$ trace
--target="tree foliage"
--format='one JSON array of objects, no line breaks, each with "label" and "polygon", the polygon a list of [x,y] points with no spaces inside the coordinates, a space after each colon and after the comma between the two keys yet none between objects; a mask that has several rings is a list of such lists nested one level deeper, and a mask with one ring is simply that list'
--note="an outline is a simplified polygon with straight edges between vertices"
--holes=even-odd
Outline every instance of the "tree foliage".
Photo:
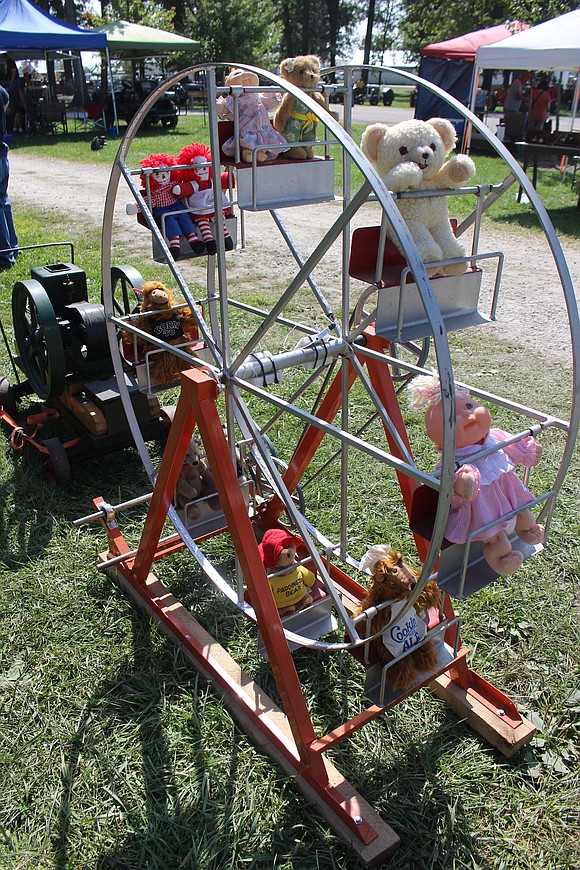
[{"label": "tree foliage", "polygon": [[577,4],[572,0],[512,0],[447,0],[443,15],[441,5],[431,0],[401,0],[401,18],[399,22],[399,30],[402,48],[411,56],[418,58],[426,45],[439,42],[456,37],[469,32],[492,26],[508,21],[518,21],[534,25],[558,16],[575,8]]},{"label": "tree foliage", "polygon": [[397,47],[398,43],[397,22],[399,14],[399,7],[396,0],[369,0],[366,33],[364,44],[364,63],[384,65],[385,53]]},{"label": "tree foliage", "polygon": [[191,6],[186,10],[184,34],[201,42],[199,56],[201,61],[216,61],[243,62],[269,68],[277,59],[277,49],[279,44],[280,30],[272,0],[193,0]]},{"label": "tree foliage", "polygon": [[312,53],[318,55],[325,64],[334,65],[338,55],[350,56],[355,25],[365,17],[366,9],[352,0],[283,0],[277,8],[282,30],[280,53],[283,57]]}]

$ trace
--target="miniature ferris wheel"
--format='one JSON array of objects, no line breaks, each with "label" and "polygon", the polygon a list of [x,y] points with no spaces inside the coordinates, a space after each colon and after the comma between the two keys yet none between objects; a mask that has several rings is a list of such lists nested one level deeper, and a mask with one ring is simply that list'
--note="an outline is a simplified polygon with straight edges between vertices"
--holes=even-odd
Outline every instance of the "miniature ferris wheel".
[{"label": "miniature ferris wheel", "polygon": [[[545,546],[554,504],[568,467],[578,428],[578,363],[573,357],[571,394],[567,416],[536,408],[496,372],[471,384],[469,355],[462,351],[473,329],[480,335],[498,319],[510,253],[486,248],[483,215],[500,198],[521,184],[536,212],[552,259],[549,269],[559,282],[573,349],[580,346],[578,315],[565,259],[543,205],[511,155],[475,116],[429,83],[405,73],[405,77],[446,97],[462,124],[471,124],[501,159],[506,173],[498,183],[477,179],[459,189],[438,194],[462,203],[454,234],[465,241],[465,255],[440,260],[429,276],[396,201],[371,163],[350,136],[352,69],[343,70],[343,84],[322,86],[326,98],[339,87],[344,89],[343,123],[285,79],[241,64],[241,68],[260,76],[260,85],[219,86],[215,64],[186,69],[167,80],[140,108],[121,143],[109,183],[103,231],[103,282],[110,348],[125,412],[153,490],[125,504],[111,505],[95,497],[95,515],[107,530],[108,548],[100,563],[179,645],[185,656],[212,681],[244,725],[296,780],[366,863],[372,863],[396,846],[397,837],[324,755],[340,741],[426,685],[508,756],[530,740],[534,730],[507,697],[469,668],[454,604],[498,579],[476,534],[457,544],[444,537],[455,486],[455,391],[466,390],[497,415],[512,444],[533,436],[550,444],[541,476],[531,475],[532,509],[543,527],[542,540],[529,543],[510,531],[511,543],[527,560]],[[224,195],[223,172],[232,216],[213,225],[216,252],[199,259],[184,248],[175,260],[164,227],[153,218],[149,183],[132,152],[139,126],[157,97],[189,74],[205,79],[208,103],[208,134],[215,201]],[[434,578],[443,594],[422,641],[435,647],[434,665],[403,689],[391,686],[391,665],[373,660],[370,643],[377,637],[368,611],[358,612],[368,590],[361,560],[370,544],[390,543],[423,567],[404,609],[408,612]],[[258,647],[272,667],[283,712],[240,668],[152,570],[153,563],[187,550],[227,605],[241,611],[255,631]],[[173,344],[147,330],[138,301],[144,278],[134,267],[111,269],[114,208],[120,189],[133,200],[152,236],[156,278],[173,288],[175,312],[187,306],[196,328]],[[261,93],[287,94],[302,101],[317,122],[312,158],[293,160],[278,146],[279,155],[262,162],[256,147],[245,162],[238,148],[227,158],[222,144],[240,136],[240,105],[246,95]],[[364,670],[368,705],[360,714],[319,736],[314,729],[291,653],[299,647],[355,656]],[[297,562],[313,574],[309,606],[280,615],[258,545],[270,530],[289,531],[297,542]],[[442,427],[440,464],[407,400],[407,384],[436,370]],[[159,458],[143,439],[132,408],[131,383],[166,406],[176,405],[165,449]],[[176,506],[174,494],[193,434],[213,474],[214,491]],[[251,221],[271,222],[280,241],[274,257],[260,261],[251,257]],[[140,501],[148,505],[139,544],[131,548],[120,530],[123,509]],[[231,543],[234,568],[229,574],[212,560],[207,544],[222,535]],[[159,359],[167,354],[179,362],[182,374],[169,384],[155,379]],[[220,122],[215,107],[219,97],[231,97],[233,119]],[[295,217],[313,228],[304,248],[294,240]],[[253,283],[271,288],[268,303],[247,288]],[[249,276],[245,284],[231,264],[242,257]],[[497,394],[501,381],[508,385],[507,396]],[[163,537],[168,518],[175,530]],[[361,503],[372,506],[361,520]],[[451,339],[461,335],[459,352]]]}]

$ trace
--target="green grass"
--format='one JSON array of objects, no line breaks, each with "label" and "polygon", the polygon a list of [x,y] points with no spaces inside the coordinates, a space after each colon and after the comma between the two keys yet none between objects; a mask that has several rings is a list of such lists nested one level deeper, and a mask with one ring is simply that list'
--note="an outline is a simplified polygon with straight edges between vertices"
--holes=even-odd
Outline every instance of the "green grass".
[{"label": "green grass", "polygon": [[[3,546],[0,556],[0,866],[9,870],[93,868],[127,870],[282,868],[357,870],[359,863],[285,775],[254,747],[204,681],[187,667],[175,647],[94,567],[105,540],[97,527],[76,529],[71,521],[90,512],[95,495],[117,502],[146,489],[147,482],[135,452],[128,450],[86,461],[76,470],[74,486],[65,491],[48,489],[34,448],[15,454],[6,447],[0,453],[0,518]],[[577,865],[580,791],[579,756],[578,578],[580,574],[579,463],[577,452],[554,515],[550,548],[511,577],[486,588],[458,607],[473,669],[507,693],[538,727],[536,739],[516,757],[508,761],[425,691],[338,745],[331,756],[341,771],[401,836],[401,847],[385,865],[392,870],[493,870],[567,870]],[[497,345],[481,330],[452,336],[452,360],[464,379],[473,382],[491,371],[496,393],[533,397],[533,405],[564,415],[570,402],[570,373],[542,358],[531,358],[514,345]],[[277,698],[273,674],[257,652],[254,631],[211,590],[189,558],[182,554],[163,561],[158,573],[260,684]],[[355,714],[364,705],[361,670],[349,655],[330,656],[302,650],[294,656],[315,726],[320,732]],[[351,494],[356,510],[355,544],[386,539],[411,547],[395,484],[371,462],[353,459]],[[309,517],[324,530],[333,527],[338,496],[336,475],[331,471],[306,490]],[[91,301],[99,301],[98,233],[65,228],[74,243],[77,263],[88,272]],[[17,210],[22,245],[63,238],[63,227],[54,228],[41,213]],[[0,315],[9,334],[11,284],[28,276],[35,257],[24,253],[15,269],[0,278]],[[418,415],[405,414],[416,455],[430,455]],[[538,474],[548,477],[561,447],[557,432],[546,440],[546,456]],[[284,455],[296,433],[286,417],[272,432]],[[246,301],[267,305],[277,294],[275,281],[270,289],[240,291]],[[209,553],[224,564],[232,564],[228,539],[209,544]],[[128,516],[130,538],[138,539],[143,514],[137,509]],[[244,317],[235,314],[232,333],[243,342]],[[7,353],[0,347],[3,374],[10,371]],[[287,395],[295,385],[290,379],[278,388]],[[91,159],[111,159],[111,154],[87,152]],[[149,136],[138,147],[157,151]],[[354,402],[353,423],[365,411]],[[116,247],[115,257],[124,262],[127,253]],[[135,264],[149,277],[152,265]]]}]

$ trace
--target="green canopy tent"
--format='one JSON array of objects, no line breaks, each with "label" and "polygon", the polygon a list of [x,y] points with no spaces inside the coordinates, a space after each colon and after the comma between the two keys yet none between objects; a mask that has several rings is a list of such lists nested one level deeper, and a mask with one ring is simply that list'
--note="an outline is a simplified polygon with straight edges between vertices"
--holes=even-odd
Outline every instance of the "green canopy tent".
[{"label": "green canopy tent", "polygon": [[114,90],[111,60],[122,60],[131,61],[133,70],[132,78],[134,82],[137,78],[137,62],[143,65],[145,58],[161,57],[179,52],[190,52],[199,46],[199,42],[174,33],[123,20],[119,20],[96,27],[94,32],[106,36],[109,60],[108,64],[114,101]]},{"label": "green canopy tent", "polygon": [[108,47],[112,57],[122,57],[126,59],[149,57],[178,52],[184,52],[191,51],[199,47],[199,42],[177,34],[122,20],[103,25],[95,29],[98,33],[106,34]]},{"label": "green canopy tent", "polygon": [[179,52],[191,52],[199,47],[199,42],[174,33],[122,20],[118,20],[95,28],[95,32],[106,36],[110,60],[120,60],[131,61],[133,83],[138,79],[137,67],[140,63],[140,74],[142,79],[144,68],[144,62],[146,58],[163,57]]}]

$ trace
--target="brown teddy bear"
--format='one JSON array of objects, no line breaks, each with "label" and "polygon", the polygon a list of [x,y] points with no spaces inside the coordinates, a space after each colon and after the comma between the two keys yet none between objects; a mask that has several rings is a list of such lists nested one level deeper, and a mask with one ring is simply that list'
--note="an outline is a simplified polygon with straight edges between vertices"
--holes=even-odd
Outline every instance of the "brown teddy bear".
[{"label": "brown teddy bear", "polygon": [[[289,144],[314,141],[316,139],[317,117],[304,104],[289,93],[285,93],[273,119],[274,128],[286,139]],[[280,65],[280,76],[303,90],[317,87],[320,79],[320,59],[313,55],[307,55],[284,59]],[[311,159],[313,155],[313,147],[298,145],[292,146],[285,156],[294,159]],[[308,95],[316,102],[326,108],[325,98],[321,92],[313,92]]]},{"label": "brown teddy bear", "polygon": [[275,602],[281,617],[302,609],[311,604],[313,600],[308,590],[315,583],[315,575],[304,566],[296,564],[296,556],[297,548],[302,542],[296,537],[282,529],[274,528],[266,531],[258,549],[267,572]]},{"label": "brown teddy bear", "polygon": [[[191,349],[186,345],[187,339],[194,341],[197,337],[197,323],[189,307],[175,308],[176,304],[170,290],[160,281],[149,281],[144,283],[140,312],[156,312],[156,314],[140,318],[135,323],[139,329],[156,337],[170,344],[181,345],[183,350],[191,354]],[[186,362],[169,352],[163,352],[154,356],[153,376],[158,383],[164,385],[173,383],[178,377],[180,372],[188,366]],[[139,338],[138,347],[142,353],[153,350],[157,347]]]},{"label": "brown teddy bear", "polygon": [[[370,635],[374,635],[394,619],[389,629],[370,642],[371,656],[387,664],[420,642],[426,635],[427,625],[424,619],[429,608],[440,606],[441,592],[434,581],[429,581],[412,607],[399,620],[395,616],[404,606],[417,582],[418,572],[408,566],[399,552],[384,545],[376,545],[368,551],[361,562],[361,570],[371,570],[372,580],[370,591],[355,612],[355,616],[384,602],[393,602],[371,618]],[[386,680],[394,691],[406,690],[417,683],[419,674],[434,672],[439,661],[433,640],[429,640],[394,663],[387,671]],[[366,637],[366,621],[357,624],[357,631],[361,637]]]},{"label": "brown teddy bear", "polygon": [[[198,506],[190,503],[196,500],[216,491],[213,475],[205,457],[200,454],[198,438],[192,437],[188,446],[184,462],[175,489],[173,503],[177,509],[187,511],[186,519],[189,523],[199,518],[201,512]],[[213,510],[219,509],[219,498],[207,500]]]}]

